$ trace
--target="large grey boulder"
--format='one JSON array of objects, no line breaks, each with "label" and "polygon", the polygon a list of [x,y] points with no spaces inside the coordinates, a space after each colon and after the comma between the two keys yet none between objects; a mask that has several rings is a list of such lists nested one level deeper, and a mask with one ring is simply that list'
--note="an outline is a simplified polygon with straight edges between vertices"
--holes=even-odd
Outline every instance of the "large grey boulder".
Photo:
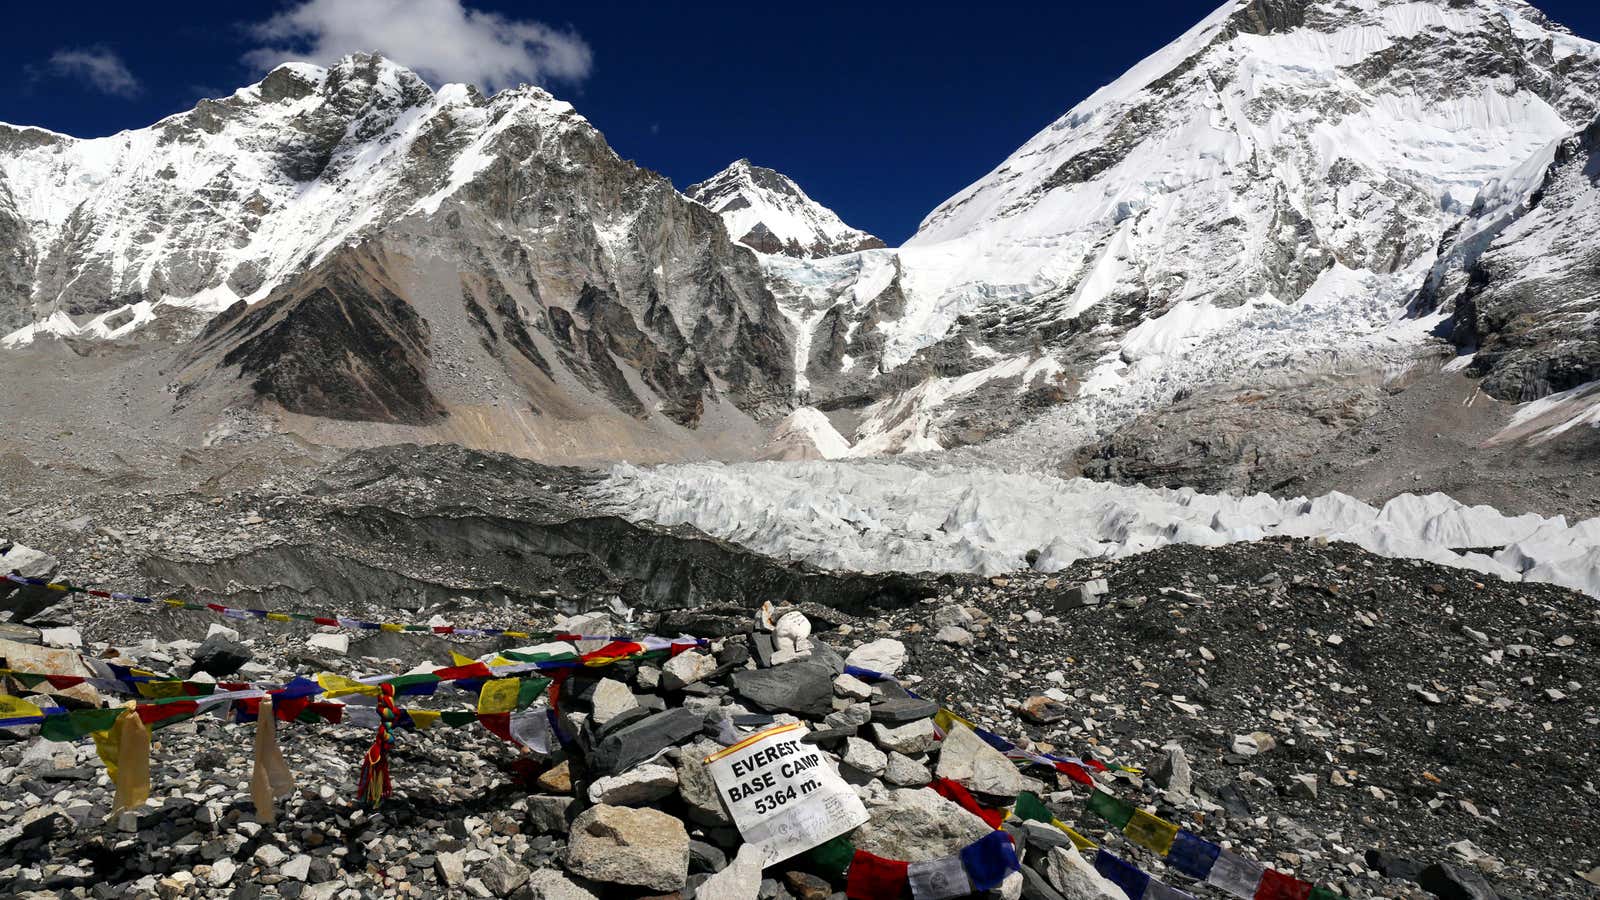
[{"label": "large grey boulder", "polygon": [[983,820],[926,787],[891,790],[886,796],[867,802],[871,819],[854,833],[853,840],[857,848],[886,858],[914,862],[928,861],[953,854],[993,830]]},{"label": "large grey boulder", "polygon": [[689,838],[683,823],[673,816],[653,809],[620,807],[601,804],[584,811],[572,822],[567,855],[567,869],[580,877],[610,884],[649,888],[659,891],[681,890],[687,883],[689,858]]},{"label": "large grey boulder", "polygon": [[599,778],[590,784],[588,794],[591,802],[623,806],[636,806],[652,803],[670,795],[678,788],[679,780],[676,770],[672,766],[660,764],[645,764],[616,775]]},{"label": "large grey boulder", "polygon": [[687,708],[679,707],[661,712],[620,728],[602,739],[589,760],[593,771],[601,775],[619,773],[652,758],[662,751],[699,732],[705,720],[701,715]]},{"label": "large grey boulder", "polygon": [[822,716],[832,711],[834,673],[829,666],[819,664],[813,658],[764,669],[736,671],[732,677],[734,689],[742,696],[767,710],[815,716]]},{"label": "large grey boulder", "polygon": [[1052,887],[1068,900],[1126,900],[1126,894],[1114,883],[1104,877],[1074,849],[1058,847],[1050,850],[1044,862],[1045,875]]},{"label": "large grey boulder", "polygon": [[942,741],[936,776],[958,782],[971,791],[1001,797],[1015,797],[1025,789],[1024,777],[1011,760],[985,742],[964,725],[957,723]]}]

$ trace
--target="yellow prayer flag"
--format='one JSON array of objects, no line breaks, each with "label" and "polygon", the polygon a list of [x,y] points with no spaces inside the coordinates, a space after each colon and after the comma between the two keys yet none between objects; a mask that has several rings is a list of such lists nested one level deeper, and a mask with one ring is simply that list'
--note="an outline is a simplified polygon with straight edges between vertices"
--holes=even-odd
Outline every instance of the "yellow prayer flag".
[{"label": "yellow prayer flag", "polygon": [[411,709],[407,711],[417,731],[425,731],[434,726],[440,718],[441,712],[437,710]]},{"label": "yellow prayer flag", "polygon": [[1095,849],[1098,845],[1059,819],[1054,819],[1052,824],[1067,835],[1077,850]]},{"label": "yellow prayer flag", "polygon": [[515,709],[521,686],[521,678],[509,678],[484,682],[481,689],[476,711],[481,715],[488,714],[509,713]]},{"label": "yellow prayer flag", "polygon": [[321,673],[316,676],[317,683],[324,689],[324,696],[330,699],[342,696],[356,694],[376,697],[381,693],[380,686],[365,684],[346,677],[330,673]]},{"label": "yellow prayer flag", "polygon": [[474,658],[468,657],[453,650],[451,652],[452,662],[454,666],[461,666],[470,665],[478,661]]},{"label": "yellow prayer flag", "polygon": [[527,632],[514,631],[504,631],[503,636],[518,639],[526,639],[530,636]]},{"label": "yellow prayer flag", "polygon": [[268,620],[280,622],[288,622],[293,621],[290,616],[282,613],[269,612],[265,615]]},{"label": "yellow prayer flag", "polygon": [[107,773],[117,787],[112,814],[142,805],[148,798],[150,786],[149,765],[149,731],[139,716],[134,702],[130,700],[110,730],[92,733],[98,754],[107,767]]},{"label": "yellow prayer flag", "polygon": [[1128,839],[1165,857],[1172,847],[1176,834],[1179,829],[1177,825],[1155,816],[1141,809],[1135,808],[1123,832]]},{"label": "yellow prayer flag", "polygon": [[972,730],[976,731],[977,727],[974,723],[957,715],[948,709],[942,708],[934,716],[934,725],[942,732],[947,733],[952,730],[956,722]]},{"label": "yellow prayer flag", "polygon": [[185,695],[183,682],[170,680],[140,682],[136,684],[137,691],[143,697],[150,699],[163,699]]},{"label": "yellow prayer flag", "polygon": [[9,695],[0,695],[0,719],[39,717],[43,715],[41,709],[21,698]]},{"label": "yellow prayer flag", "polygon": [[404,629],[402,625],[394,623],[380,623],[380,630],[388,632],[402,632]]}]

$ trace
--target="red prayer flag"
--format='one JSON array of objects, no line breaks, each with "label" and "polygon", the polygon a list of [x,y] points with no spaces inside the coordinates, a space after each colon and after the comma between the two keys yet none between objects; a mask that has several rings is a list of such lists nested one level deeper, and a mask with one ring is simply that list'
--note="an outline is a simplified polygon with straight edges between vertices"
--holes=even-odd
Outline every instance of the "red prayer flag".
[{"label": "red prayer flag", "polygon": [[314,617],[312,621],[316,624],[322,626],[338,627],[339,623],[336,618]]},{"label": "red prayer flag", "polygon": [[1255,894],[1255,900],[1309,900],[1314,885],[1268,868],[1263,873]]},{"label": "red prayer flag", "polygon": [[478,717],[481,724],[490,732],[505,741],[512,743],[517,743],[510,732],[510,713],[480,713]]},{"label": "red prayer flag", "polygon": [[999,829],[1004,818],[1003,811],[996,809],[988,809],[979,804],[975,797],[963,786],[948,779],[940,778],[935,780],[929,785],[933,790],[970,812],[978,816],[992,828]]},{"label": "red prayer flag", "polygon": [[435,670],[434,674],[439,677],[441,681],[451,681],[475,678],[489,678],[494,674],[487,664],[480,662],[475,662],[468,665],[456,666]]},{"label": "red prayer flag", "polygon": [[852,900],[896,900],[905,894],[909,886],[908,874],[909,862],[889,860],[858,849],[853,858],[849,869],[846,896]]},{"label": "red prayer flag", "polygon": [[1058,772],[1065,775],[1072,781],[1087,786],[1094,786],[1095,782],[1082,767],[1073,763],[1063,762],[1057,762],[1056,767]]},{"label": "red prayer flag", "polygon": [[139,717],[147,726],[173,717],[195,713],[198,709],[198,704],[194,701],[184,701],[156,704],[140,704],[136,708]]}]

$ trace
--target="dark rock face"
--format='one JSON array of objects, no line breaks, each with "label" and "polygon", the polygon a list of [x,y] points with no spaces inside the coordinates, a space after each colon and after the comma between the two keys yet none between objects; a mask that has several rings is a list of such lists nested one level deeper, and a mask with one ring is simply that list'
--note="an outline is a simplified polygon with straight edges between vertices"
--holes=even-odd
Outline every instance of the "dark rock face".
[{"label": "dark rock face", "polygon": [[297,286],[254,307],[242,307],[213,320],[198,343],[200,351],[222,350],[222,364],[237,367],[241,377],[249,379],[256,395],[295,413],[336,419],[426,425],[445,416],[442,406],[429,390],[426,376],[430,349],[427,323],[385,281],[382,261],[372,251],[350,250],[339,255]]},{"label": "dark rock face", "polygon": [[1177,402],[1172,408],[1143,416],[1080,452],[1078,465],[1084,477],[1157,487],[1191,486],[1209,492],[1249,493],[1284,489],[1316,466],[1320,450],[1356,428],[1380,409],[1378,389],[1360,385],[1320,385],[1281,390],[1210,393]]},{"label": "dark rock face", "polygon": [[252,659],[252,653],[247,647],[220,634],[214,634],[207,637],[195,651],[190,673],[205,672],[220,679],[233,674]]},{"label": "dark rock face", "polygon": [[1561,144],[1528,208],[1507,225],[1469,271],[1470,282],[1457,303],[1455,341],[1464,349],[1477,352],[1471,371],[1483,375],[1483,390],[1500,399],[1526,402],[1600,379],[1600,245],[1593,237],[1600,229],[1600,124],[1599,120],[1586,131]]}]

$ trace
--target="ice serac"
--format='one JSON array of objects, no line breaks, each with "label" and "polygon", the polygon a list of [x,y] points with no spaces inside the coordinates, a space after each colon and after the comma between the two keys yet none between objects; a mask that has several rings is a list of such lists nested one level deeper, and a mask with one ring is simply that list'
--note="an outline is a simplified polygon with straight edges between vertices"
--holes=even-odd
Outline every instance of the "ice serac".
[{"label": "ice serac", "polygon": [[[856,393],[883,396],[881,373],[909,366],[917,379],[950,378],[1031,351],[1058,360],[1081,390],[1058,389],[1060,427],[1033,435],[1035,445],[1070,445],[1170,402],[1180,389],[1254,378],[1258,369],[1310,368],[1330,363],[1383,371],[1419,354],[1429,330],[1395,322],[1430,270],[1443,237],[1467,214],[1483,186],[1594,120],[1600,95],[1600,47],[1567,33],[1528,4],[1506,0],[1230,0],[1172,43],[1068,111],[981,179],[934,210],[897,255],[893,283],[861,276],[835,280],[832,296],[843,326],[820,314],[809,338],[812,362],[848,355]],[[835,340],[870,330],[880,346],[839,355]],[[926,436],[944,446],[960,442],[935,407]],[[971,343],[992,354],[957,362],[951,356]]]},{"label": "ice serac", "polygon": [[761,252],[808,258],[826,257],[886,246],[880,239],[847,225],[831,210],[812,199],[790,178],[772,169],[754,165],[742,158],[707,180],[690,186],[684,193],[719,214],[736,240]]}]

